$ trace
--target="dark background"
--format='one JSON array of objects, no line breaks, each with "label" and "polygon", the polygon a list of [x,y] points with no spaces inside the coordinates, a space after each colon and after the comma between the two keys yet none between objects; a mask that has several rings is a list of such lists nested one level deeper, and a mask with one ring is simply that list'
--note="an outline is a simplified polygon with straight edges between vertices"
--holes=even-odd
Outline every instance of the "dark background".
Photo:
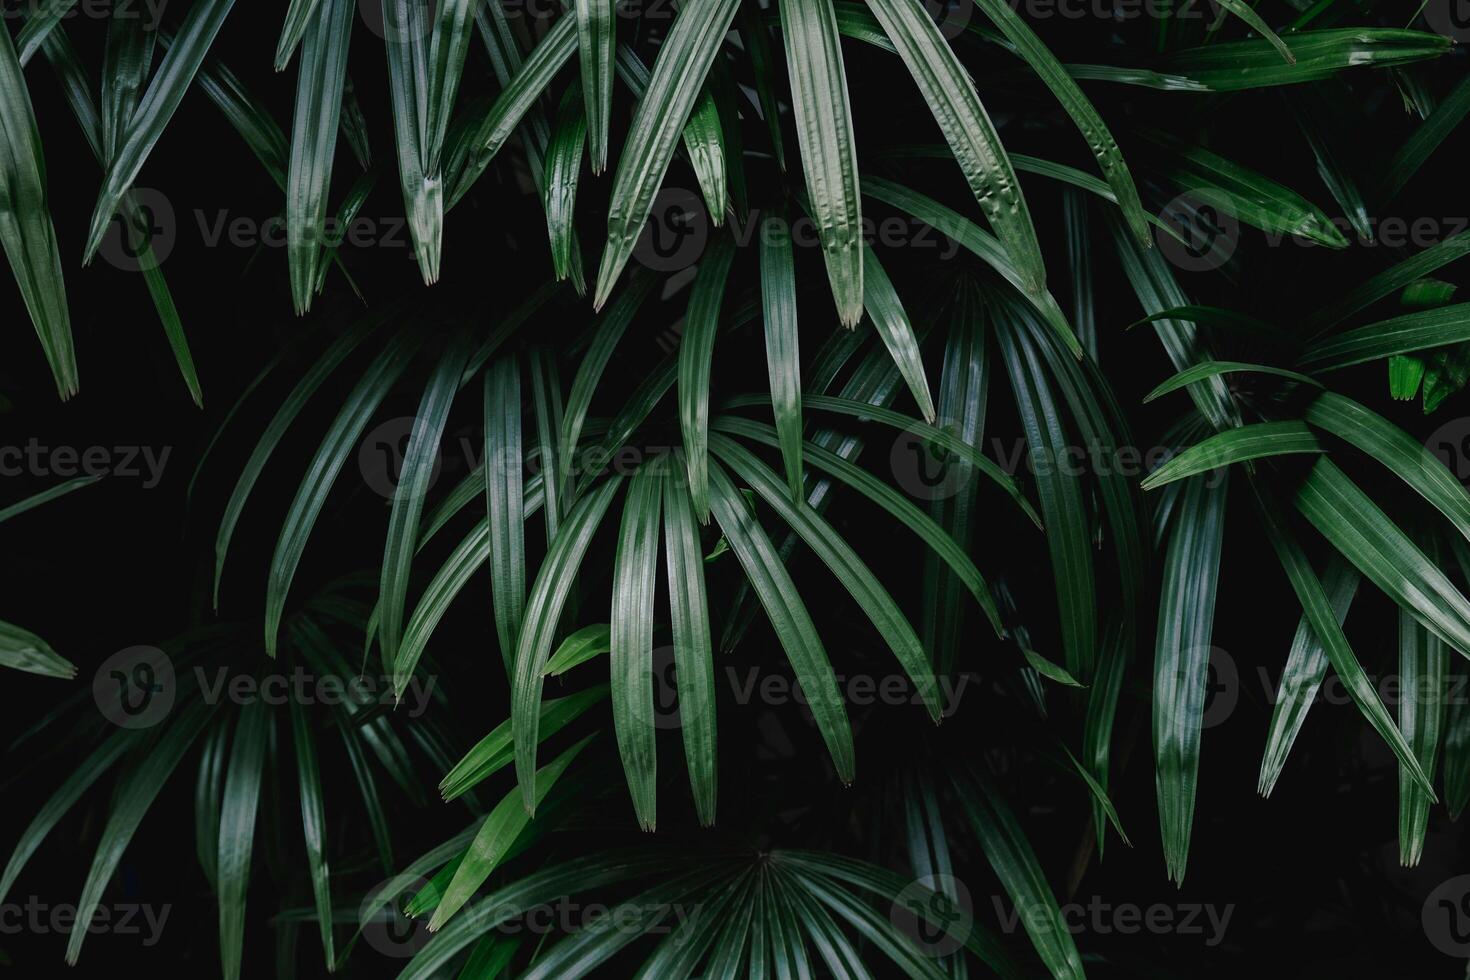
[{"label": "dark background", "polygon": [[[0,277],[0,443],[168,449],[160,485],[116,476],[5,524],[0,566],[0,616],[38,632],[80,668],[74,683],[5,672],[4,733],[20,734],[68,694],[85,691],[96,665],[119,648],[162,641],[207,620],[214,529],[239,468],[276,405],[328,337],[361,308],[336,271],[310,317],[292,316],[283,248],[205,247],[196,213],[265,220],[281,209],[279,191],[202,93],[189,94],[138,181],[165,192],[177,216],[177,242],[165,265],[204,385],[205,410],[191,405],[139,276],[77,261],[100,175],[41,55],[26,70],[48,160],[52,213],[62,246],[82,392],[62,405],[10,277]],[[1076,937],[1096,976],[1459,976],[1464,968],[1429,945],[1419,916],[1427,894],[1468,867],[1465,830],[1434,808],[1422,867],[1397,867],[1395,763],[1349,705],[1320,706],[1311,714],[1271,800],[1254,791],[1272,694],[1256,674],[1277,678],[1300,611],[1240,492],[1231,504],[1214,641],[1239,667],[1238,708],[1204,736],[1189,874],[1181,890],[1166,882],[1158,841],[1146,702],[1151,639],[1142,643],[1119,718],[1112,793],[1134,847],[1109,839],[1106,861],[1067,881],[1090,827],[1084,792],[1014,748],[1021,705],[998,696],[990,670],[998,645],[976,630],[972,665],[983,680],[951,724],[989,748],[1060,898],[1141,905],[1207,903],[1234,908],[1222,945],[1178,933]],[[797,710],[744,707],[721,700],[721,834],[807,843],[824,814],[864,810],[926,738],[917,710],[883,708],[852,712],[860,732],[860,785],[840,796],[814,733]],[[541,209],[518,177],[520,148],[509,148],[446,223],[441,283],[426,290],[405,246],[346,250],[343,257],[373,303],[409,296],[421,317],[495,319],[548,274]],[[177,969],[203,977],[218,969],[215,906],[193,858],[192,773],[185,762],[130,845],[112,893],[174,906],[160,947],[146,951],[124,936],[91,936],[73,976],[111,975],[121,968]],[[1092,86],[1100,109],[1121,134],[1135,120],[1208,140],[1336,213],[1274,91],[1221,98],[1128,91],[1128,119],[1116,119],[1102,86]],[[1179,274],[1192,295],[1288,326],[1304,311],[1398,258],[1381,249],[1261,249],[1258,233],[1246,229],[1238,264],[1224,274]],[[277,455],[243,517],[225,575],[221,619],[258,636],[266,564],[283,511],[332,403],[325,392]],[[1094,244],[1102,363],[1144,447],[1160,437],[1178,405],[1138,406],[1142,395],[1172,372],[1151,333],[1121,329],[1140,314],[1098,222]],[[483,572],[443,625],[441,661],[455,699],[465,747],[504,716],[501,693],[480,683],[498,672]],[[293,594],[378,561],[388,508],[357,480],[351,461],[314,535]],[[1086,148],[1024,77],[976,58],[987,100],[1009,148],[1084,165]],[[934,141],[928,119],[912,112],[903,69],[888,56],[847,43],[858,139]],[[105,809],[106,791],[93,790],[42,846],[9,900],[76,901]],[[214,49],[287,126],[296,72],[270,70],[281,11],[239,4]],[[359,23],[351,65],[382,173],[363,214],[381,220],[400,214],[382,48]],[[1451,138],[1389,210],[1408,218],[1467,214],[1462,141]],[[1354,108],[1368,121],[1355,148],[1369,162],[1385,157],[1413,128],[1385,77],[1354,77]],[[60,777],[58,762],[9,757],[0,795],[0,851],[12,841]],[[1395,613],[1384,597],[1365,587],[1349,619],[1349,636],[1370,675],[1395,671]],[[1421,437],[1466,412],[1464,395],[1454,396],[1431,418],[1389,402],[1381,365],[1345,371],[1337,385]],[[1003,520],[983,534],[986,549],[1009,557],[1018,585],[1035,580],[1032,632],[1049,639],[1049,573],[1019,549],[1018,531]],[[848,603],[812,604],[835,659],[881,663],[882,649]],[[663,355],[656,340],[682,309],[682,293],[628,333],[611,373],[631,385]],[[272,938],[266,916],[289,901],[257,865],[246,940],[246,976],[270,975]],[[908,537],[886,530],[863,536],[862,551],[902,600],[920,555]],[[901,868],[901,846],[879,818],[840,818],[824,833],[835,850],[883,856]],[[65,936],[1,936],[0,947],[17,977],[61,976]],[[720,343],[715,382],[729,393],[765,387],[758,333],[746,344]],[[1051,269],[1063,268],[1054,185],[1023,176]],[[802,255],[803,341],[809,356],[826,332],[820,261]],[[245,387],[280,349],[292,352],[222,436],[189,499],[187,489],[206,447]],[[404,832],[401,855],[416,855],[465,823],[441,806]],[[571,341],[591,320],[588,303],[569,300],[536,322],[548,342]],[[905,166],[904,177],[935,195],[962,202],[964,186],[951,167],[930,161]],[[1057,24],[1042,32],[1065,60],[1103,60],[1081,27]],[[904,298],[923,291],[929,255],[884,253]],[[587,262],[595,266],[606,178],[579,203]],[[613,793],[596,821],[611,842],[632,827],[625,797]],[[100,63],[100,26],[71,20],[66,28],[94,72]],[[1011,439],[1018,432],[1002,381],[992,395],[992,430]],[[0,505],[16,501],[56,481],[39,475],[0,483]],[[969,865],[977,916],[994,921],[982,860]],[[761,618],[739,655],[756,662],[775,645]],[[863,508],[839,505],[833,520],[855,536],[872,523]],[[1426,73],[1442,93],[1465,69],[1458,55]],[[464,85],[494,88],[482,51],[473,50]],[[320,970],[314,934],[303,932],[302,976]],[[769,192],[769,161],[752,161],[752,198]],[[457,405],[450,430],[474,431],[476,408]],[[798,584],[830,587],[809,559],[796,570]],[[355,167],[339,146],[337,195]],[[1389,479],[1367,467],[1352,472],[1376,490]],[[746,147],[765,147],[760,124],[745,126]],[[768,764],[779,772],[776,790],[754,771]],[[392,973],[359,953],[352,968]],[[755,282],[748,255],[732,281]],[[672,820],[671,836],[689,835],[693,820]],[[795,760],[771,749],[786,740],[802,754]],[[694,186],[681,162],[668,180]],[[404,411],[411,412],[416,392],[395,396]]]}]

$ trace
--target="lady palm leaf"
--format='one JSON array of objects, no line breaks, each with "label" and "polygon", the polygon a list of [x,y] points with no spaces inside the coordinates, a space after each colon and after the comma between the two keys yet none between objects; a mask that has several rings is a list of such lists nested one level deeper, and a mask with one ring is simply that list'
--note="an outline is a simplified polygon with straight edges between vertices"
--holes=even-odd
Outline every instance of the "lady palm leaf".
[{"label": "lady palm leaf", "polygon": [[8,29],[0,40],[0,131],[4,135],[0,164],[0,239],[50,366],[60,396],[64,399],[78,392],[78,381],[70,322],[56,237],[49,210],[44,162],[31,101]]},{"label": "lady palm leaf", "polygon": [[734,0],[692,0],[681,10],[659,53],[650,82],[635,114],[617,170],[608,215],[608,237],[597,279],[593,306],[602,309],[629,258],[671,159],[677,134],[683,129],[738,5]]},{"label": "lady palm leaf", "polygon": [[1037,296],[1045,290],[1046,276],[1038,240],[1014,170],[982,104],[974,83],[918,0],[875,0],[869,5],[903,59],[930,108],[981,207],[1016,268],[1023,292]]},{"label": "lady palm leaf", "polygon": [[854,326],[862,315],[864,288],[864,257],[861,239],[861,208],[857,161],[846,74],[831,0],[786,0],[779,5],[801,160],[839,317],[845,326]]}]

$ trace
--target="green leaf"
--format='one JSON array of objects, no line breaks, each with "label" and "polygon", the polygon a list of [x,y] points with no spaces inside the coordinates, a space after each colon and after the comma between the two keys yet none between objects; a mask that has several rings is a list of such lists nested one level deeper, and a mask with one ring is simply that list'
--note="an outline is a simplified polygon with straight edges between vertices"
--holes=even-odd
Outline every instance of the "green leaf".
[{"label": "green leaf", "polygon": [[909,676],[934,721],[939,722],[945,706],[941,704],[930,658],[907,619],[887,591],[842,537],[820,516],[802,501],[794,502],[780,491],[780,483],[774,474],[745,449],[726,437],[717,434],[712,440],[716,452],[743,482],[748,484],[801,538],[833,573],[867,616],[892,650]]},{"label": "green leaf", "polygon": [[95,782],[119,760],[125,752],[139,741],[140,737],[134,730],[118,729],[90,751],[80,756],[75,766],[69,768],[64,779],[44,804],[40,805],[20,836],[0,878],[0,902],[4,901],[22,870],[49,833]]},{"label": "green leaf", "polygon": [[609,660],[614,724],[618,747],[637,819],[642,830],[652,832],[656,825],[657,760],[653,665],[653,625],[660,523],[661,487],[660,461],[653,460],[640,467],[630,481],[625,501],[613,570],[611,601],[611,640]]},{"label": "green leaf", "polygon": [[[864,421],[878,423],[910,433],[918,439],[933,444],[973,465],[1005,491],[1039,528],[1041,521],[1012,478],[994,462],[977,450],[949,432],[887,408],[853,399],[822,395],[804,395],[804,408],[848,416]],[[746,395],[728,399],[722,407],[730,409],[769,404],[769,398],[758,395]]]},{"label": "green leaf", "polygon": [[1330,327],[1450,263],[1470,253],[1470,231],[1464,231],[1442,241],[1398,263],[1355,286],[1325,305],[1319,307],[1305,318],[1304,327],[1309,336],[1315,336]]},{"label": "green leaf", "polygon": [[1042,369],[1035,343],[1009,318],[997,321],[996,334],[1021,419],[1040,501],[1057,598],[1060,629],[1067,670],[1085,681],[1092,676],[1095,661],[1096,601],[1090,522],[1084,505],[1077,464],[1070,459],[1069,448],[1072,444],[1062,425],[1060,409]]},{"label": "green leaf", "polygon": [[225,19],[234,5],[234,0],[200,0],[191,6],[122,137],[118,151],[112,160],[93,212],[84,254],[84,263],[90,262],[100,246],[114,214],[191,85]]},{"label": "green leaf", "polygon": [[[1258,783],[1258,791],[1262,797],[1269,797],[1284,768],[1287,757],[1317,696],[1329,664],[1325,646],[1313,628],[1310,619],[1304,614],[1296,629],[1276,693]],[[1334,553],[1329,558],[1320,585],[1339,627],[1345,621],[1358,588],[1360,577],[1356,569],[1341,556]]]},{"label": "green leaf", "polygon": [[1074,353],[1080,356],[1081,347],[1055,298],[1043,289],[1033,293],[1021,267],[998,240],[958,213],[911,189],[882,178],[867,175],[862,182],[863,192],[868,196],[897,208],[928,224],[949,237],[973,253],[1019,290],[1040,313]]},{"label": "green leaf", "polygon": [[1232,361],[1215,361],[1211,360],[1198,363],[1179,372],[1155,388],[1142,401],[1147,404],[1164,395],[1178,390],[1201,380],[1229,373],[1254,373],[1286,378],[1319,388],[1322,384],[1310,376],[1293,371],[1266,365]]},{"label": "green leaf", "polygon": [[1006,890],[1021,921],[1042,961],[1054,978],[1080,978],[1084,976],[1081,960],[1072,937],[1030,844],[1014,813],[989,780],[979,777],[974,785],[963,779],[956,780],[955,786],[961,810],[977,837],[986,859]]},{"label": "green leaf", "polygon": [[1278,455],[1324,452],[1324,448],[1307,426],[1297,419],[1244,425],[1215,434],[1185,450],[1152,472],[1141,484],[1143,490],[1152,490],[1177,480],[1226,467],[1234,463]]},{"label": "green leaf", "polygon": [[1470,108],[1470,78],[1461,78],[1454,88],[1384,165],[1384,179],[1378,194],[1380,208],[1393,200],[1419,170],[1427,159],[1463,121]]},{"label": "green leaf", "polygon": [[[985,581],[964,548],[936,522],[901,494],[866,471],[814,442],[807,441],[805,445],[806,458],[815,467],[833,476],[840,482],[867,497],[892,515],[922,539],[945,564],[982,607],[998,635],[1002,633],[999,615]],[[777,435],[770,426],[731,416],[718,416],[711,425],[714,430],[760,442],[773,447],[778,445]]]},{"label": "green leaf", "polygon": [[778,4],[786,50],[792,109],[807,188],[839,317],[844,326],[855,326],[862,315],[864,290],[864,258],[859,177],[847,81],[832,0],[782,0]]},{"label": "green leaf", "polygon": [[[168,724],[157,739],[120,780],[77,906],[77,922],[92,923],[103,894],[136,830],[163,786],[212,715],[212,706],[195,701]],[[79,958],[81,947],[90,929],[76,929],[71,932],[65,957],[69,965],[75,965]]]},{"label": "green leaf", "polygon": [[[407,366],[421,339],[415,331],[404,331],[393,337],[369,366],[342,405],[308,467],[283,523],[271,563],[267,587],[265,617],[265,644],[268,655],[275,656],[286,598],[309,536],[336,478],[347,458],[358,443],[369,420],[398,377]],[[217,563],[222,552],[217,548]]]},{"label": "green leaf", "polygon": [[34,508],[101,480],[102,476],[83,476],[70,479],[6,507],[0,509],[0,523],[20,515]]},{"label": "green leaf", "polygon": [[980,205],[1018,273],[1020,289],[1028,295],[1040,296],[1045,290],[1045,267],[1030,215],[1013,168],[978,95],[975,84],[919,0],[870,0],[869,6],[896,47],[935,118]]},{"label": "green leaf", "polygon": [[892,283],[870,247],[863,245],[863,252],[866,271],[863,282],[864,307],[913,395],[925,421],[932,424],[935,418],[935,409],[923,367],[921,354],[912,326]]},{"label": "green leaf", "polygon": [[[432,915],[429,924],[430,931],[437,931],[462,907],[506,857],[517,838],[525,829],[529,821],[527,810],[520,805],[517,792],[512,789],[485,819]],[[576,743],[535,774],[535,801],[540,803],[582,749],[595,738],[595,733]]]},{"label": "green leaf", "polygon": [[449,339],[426,384],[417,410],[411,420],[407,443],[397,477],[390,514],[381,569],[378,607],[380,615],[379,634],[386,669],[391,672],[400,644],[412,562],[426,496],[440,461],[440,447],[448,416],[468,354],[467,338],[461,333]]},{"label": "green leaf", "polygon": [[492,361],[484,376],[485,463],[484,471],[490,544],[492,601],[497,638],[507,674],[511,673],[513,657],[524,625],[526,581],[524,487],[520,377],[516,356],[509,352]]},{"label": "green leaf", "polygon": [[801,403],[801,378],[796,287],[793,250],[788,227],[782,215],[767,215],[762,221],[760,232],[760,266],[765,344],[773,411],[787,479],[794,500],[803,494],[802,460],[801,452],[803,427]]},{"label": "green leaf", "polygon": [[[440,784],[441,795],[446,802],[454,800],[511,763],[514,757],[513,724],[508,718],[484,737],[447,773]],[[565,697],[543,702],[538,736],[543,742],[555,735],[563,728],[609,696],[608,685],[598,685]]]},{"label": "green leaf", "polygon": [[1358,27],[1294,32],[1281,39],[1295,58],[1295,63],[1284,62],[1280,51],[1266,38],[1197,46],[1167,54],[1153,66],[1161,72],[1185,76],[1217,93],[1325,80],[1348,68],[1359,66],[1385,68],[1439,57],[1449,51],[1450,39],[1437,34],[1406,30]]},{"label": "green leaf", "polygon": [[[1313,571],[1274,497],[1268,495],[1257,481],[1252,481],[1252,486],[1267,532],[1313,631],[1322,643],[1326,656],[1368,722],[1383,738],[1418,786],[1433,796],[1429,779],[1381,702],[1373,682],[1362,669],[1347,642],[1338,619],[1320,582]],[[1298,497],[1298,507],[1316,524],[1316,519],[1302,500],[1306,493],[1305,487]],[[1318,463],[1318,470],[1331,463],[1325,458]]]},{"label": "green leaf", "polygon": [[224,564],[236,525],[250,495],[274,452],[294,420],[311,397],[352,352],[387,319],[386,314],[377,314],[361,319],[317,357],[288,396],[284,399],[268,424],[244,466],[224,510],[216,537],[213,605],[217,611],[219,603],[219,587]]},{"label": "green leaf", "polygon": [[75,395],[79,384],[68,309],[56,236],[49,210],[45,165],[31,99],[7,27],[0,41],[0,141],[0,239],[62,399]]},{"label": "green leaf", "polygon": [[309,311],[326,236],[325,219],[340,118],[351,31],[356,7],[354,0],[322,0],[303,41],[296,96],[286,195],[287,256],[293,301],[298,316]]},{"label": "green leaf", "polygon": [[268,704],[258,698],[246,705],[241,711],[232,744],[221,804],[217,867],[219,906],[219,934],[223,976],[228,980],[236,980],[240,975],[244,941],[246,900],[255,832],[255,819],[259,804],[264,763],[271,725]]},{"label": "green leaf", "polygon": [[329,864],[326,852],[327,832],[324,798],[313,733],[300,700],[292,698],[289,707],[293,742],[295,750],[304,840],[325,962],[330,969],[335,960]]},{"label": "green leaf", "polygon": [[[1449,653],[1442,641],[1401,608],[1399,615],[1399,682],[1398,725],[1410,750],[1418,761],[1422,773],[1432,777],[1439,754],[1448,691],[1447,680]],[[1399,809],[1398,837],[1401,865],[1415,868],[1422,857],[1428,823],[1431,798],[1417,784],[1411,771],[1400,764],[1398,783]]]},{"label": "green leaf", "polygon": [[1299,361],[1302,367],[1320,373],[1401,354],[1470,340],[1470,302],[1450,306],[1417,311],[1344,332],[1317,342],[1306,350]]},{"label": "green leaf", "polygon": [[291,0],[276,49],[274,67],[277,72],[283,71],[288,64],[296,48],[313,22],[323,0]]},{"label": "green leaf", "polygon": [[1228,158],[1160,132],[1149,132],[1148,139],[1169,152],[1164,170],[1170,180],[1201,204],[1213,206],[1243,222],[1274,236],[1292,235],[1332,248],[1344,248],[1349,244],[1325,213],[1291,189]]},{"label": "green leaf", "polygon": [[488,108],[477,111],[464,136],[452,150],[447,170],[451,204],[458,202],[475,183],[499,151],[517,130],[526,114],[532,109],[560,70],[577,50],[576,18],[564,17],[558,20],[536,46],[520,69]]},{"label": "green leaf", "polygon": [[1081,688],[1086,687],[1063,668],[1030,649],[1023,648],[1022,652],[1027,664],[1044,677],[1064,686]]},{"label": "green leaf", "polygon": [[1193,476],[1184,487],[1164,565],[1154,661],[1152,712],[1156,786],[1163,848],[1169,879],[1182,884],[1187,860],[1195,806],[1201,734],[1205,704],[1228,482],[1205,475]]},{"label": "green leaf", "polygon": [[637,108],[617,170],[608,213],[608,238],[599,271],[593,306],[601,310],[627,262],[652,207],[653,201],[673,154],[675,138],[684,127],[739,4],[736,0],[688,0],[680,11],[661,48],[648,89]]},{"label": "green leaf", "polygon": [[586,128],[590,133],[590,149],[592,172],[599,175],[607,166],[613,73],[616,42],[614,0],[574,0],[573,7],[576,19],[581,85],[585,107]]},{"label": "green leaf", "polygon": [[[821,640],[796,588],[768,537],[750,512],[740,494],[717,464],[710,467],[710,502],[713,515],[772,622],[777,637],[789,659],[842,782],[850,784],[855,776],[853,741],[843,699]],[[783,502],[786,494],[777,493]]]},{"label": "green leaf", "polygon": [[602,623],[586,626],[569,635],[561,644],[548,661],[544,670],[544,676],[559,676],[572,668],[611,651],[611,632],[609,624]]},{"label": "green leaf", "polygon": [[663,514],[669,599],[679,710],[686,758],[698,817],[702,826],[714,825],[717,794],[715,689],[712,640],[704,573],[704,564],[697,520],[690,496],[674,465],[666,467],[663,485]]},{"label": "green leaf", "polygon": [[1381,463],[1445,516],[1466,539],[1470,541],[1470,495],[1435,450],[1458,451],[1458,446],[1441,444],[1427,447],[1382,417],[1350,399],[1332,392],[1323,391],[1306,409],[1306,421],[1335,435]]},{"label": "green leaf", "polygon": [[557,623],[587,548],[621,483],[621,476],[614,475],[589,492],[568,516],[564,525],[551,547],[531,589],[525,608],[524,625],[517,644],[512,684],[512,718],[516,755],[516,770],[524,804],[528,812],[534,814],[535,803],[533,793],[536,749],[545,669]]},{"label": "green leaf", "polygon": [[690,297],[678,354],[678,393],[680,428],[688,472],[690,493],[701,523],[708,523],[707,456],[710,378],[715,340],[720,323],[720,309],[735,250],[733,241],[725,235],[716,238],[700,262]]},{"label": "green leaf", "polygon": [[1458,651],[1470,651],[1470,602],[1385,514],[1327,457],[1320,457],[1294,497],[1296,506],[1329,542],[1393,600]]},{"label": "green leaf", "polygon": [[[1016,48],[1034,72],[1051,90],[1080,131],[1094,155],[1138,241],[1145,247],[1153,245],[1147,222],[1132,176],[1112,135],[1091,103],[1065,69],[1025,21],[1003,0],[976,0],[976,4]],[[1223,5],[1230,9],[1240,6],[1237,0],[1228,0]],[[1267,28],[1263,33],[1274,38]]]},{"label": "green leaf", "polygon": [[569,86],[560,103],[545,160],[545,206],[554,272],[558,281],[566,280],[571,274],[574,232],[575,206],[580,180],[582,160],[587,134],[587,122],[583,112],[581,90],[574,86]]}]

